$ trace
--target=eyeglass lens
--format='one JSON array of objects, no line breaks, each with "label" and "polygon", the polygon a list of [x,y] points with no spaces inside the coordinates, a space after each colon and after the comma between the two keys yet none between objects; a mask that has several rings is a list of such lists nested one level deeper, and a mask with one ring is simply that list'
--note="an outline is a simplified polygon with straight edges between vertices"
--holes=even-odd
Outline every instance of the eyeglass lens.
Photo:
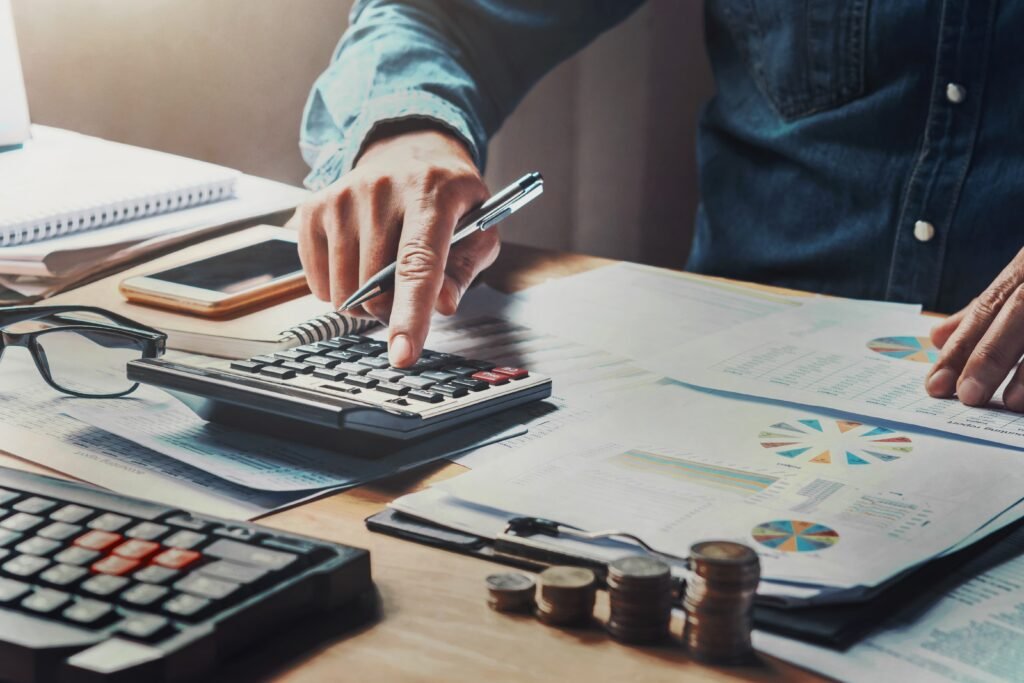
[{"label": "eyeglass lens", "polygon": [[143,343],[135,338],[111,330],[78,328],[73,330],[56,329],[44,332],[35,339],[55,385],[76,393],[99,396],[122,394],[136,385],[127,379],[126,368],[128,362],[143,357]]}]

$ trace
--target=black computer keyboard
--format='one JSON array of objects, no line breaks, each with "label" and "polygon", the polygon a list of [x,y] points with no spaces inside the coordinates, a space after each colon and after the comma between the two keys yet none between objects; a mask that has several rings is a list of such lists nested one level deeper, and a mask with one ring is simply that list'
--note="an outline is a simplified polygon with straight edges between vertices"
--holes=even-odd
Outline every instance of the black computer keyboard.
[{"label": "black computer keyboard", "polygon": [[128,364],[129,379],[158,386],[178,396],[205,419],[317,442],[322,445],[349,448],[372,438],[402,442],[417,439],[515,406],[551,396],[551,379],[522,368],[497,366],[490,362],[426,350],[412,368],[399,369],[389,366],[386,343],[359,335],[347,335],[245,360],[221,361],[201,365],[165,359],[142,359]]},{"label": "black computer keyboard", "polygon": [[198,681],[230,655],[260,637],[282,629],[294,618],[345,610],[372,590],[368,551],[199,515],[48,477],[0,467],[0,681],[27,683],[90,681]]}]

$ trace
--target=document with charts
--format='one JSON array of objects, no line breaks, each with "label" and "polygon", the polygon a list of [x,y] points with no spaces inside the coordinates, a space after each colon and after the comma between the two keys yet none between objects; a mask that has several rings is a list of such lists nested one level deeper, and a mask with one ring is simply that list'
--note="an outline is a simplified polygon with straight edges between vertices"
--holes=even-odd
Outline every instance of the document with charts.
[{"label": "document with charts", "polygon": [[1024,415],[1008,412],[996,401],[988,407],[968,407],[955,400],[930,398],[924,388],[925,377],[938,354],[927,337],[936,320],[905,313],[865,310],[861,313],[842,304],[822,301],[767,317],[697,340],[680,349],[662,352],[647,361],[678,380],[711,389],[844,411],[879,420],[891,421],[1024,448]]}]

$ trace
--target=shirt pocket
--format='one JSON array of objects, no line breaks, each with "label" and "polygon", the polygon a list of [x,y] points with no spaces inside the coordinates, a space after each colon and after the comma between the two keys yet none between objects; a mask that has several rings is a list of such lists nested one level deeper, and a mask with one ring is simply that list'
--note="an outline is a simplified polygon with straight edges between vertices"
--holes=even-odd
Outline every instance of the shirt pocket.
[{"label": "shirt pocket", "polygon": [[711,8],[728,27],[758,87],[784,119],[793,120],[845,104],[861,96],[865,89],[864,67],[868,0],[721,0],[710,4]]}]

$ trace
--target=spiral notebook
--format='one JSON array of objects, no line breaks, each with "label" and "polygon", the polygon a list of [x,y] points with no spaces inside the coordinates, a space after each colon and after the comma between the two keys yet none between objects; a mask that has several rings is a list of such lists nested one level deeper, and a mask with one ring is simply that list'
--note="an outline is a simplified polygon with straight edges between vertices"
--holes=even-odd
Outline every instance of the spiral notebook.
[{"label": "spiral notebook", "polygon": [[0,247],[27,243],[129,222],[137,219],[228,199],[234,196],[239,172],[222,166],[43,126],[32,126],[32,137],[20,148],[0,154],[0,237]]}]

